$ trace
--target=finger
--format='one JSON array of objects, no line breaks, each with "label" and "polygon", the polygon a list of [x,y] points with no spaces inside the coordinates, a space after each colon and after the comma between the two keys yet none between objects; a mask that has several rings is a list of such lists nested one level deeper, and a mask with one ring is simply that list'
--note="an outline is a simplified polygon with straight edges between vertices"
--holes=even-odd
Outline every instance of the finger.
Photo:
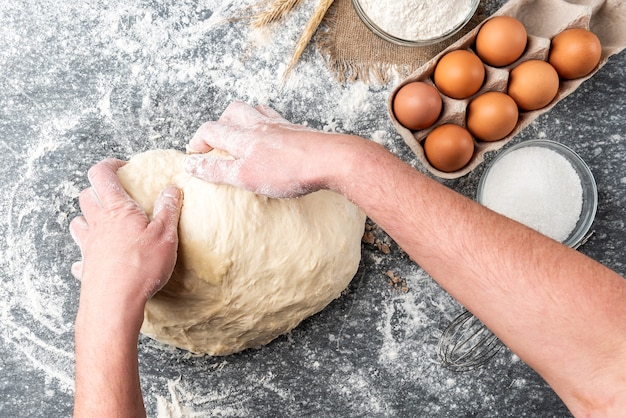
[{"label": "finger", "polygon": [[[70,234],[75,242],[78,246],[80,250],[81,256],[81,260],[84,260],[82,243],[85,242],[86,237],[88,233],[89,229],[88,225],[85,218],[81,216],[73,219],[70,224]],[[71,270],[72,275],[78,280],[82,279],[83,262],[81,261],[79,262],[73,263]]]},{"label": "finger", "polygon": [[219,122],[208,122],[203,124],[202,128],[192,140],[195,149],[201,147],[198,141],[202,141],[212,149],[217,149],[225,151],[233,157],[240,157],[243,153],[243,148],[248,139],[248,135],[246,131],[234,126],[223,124]]},{"label": "finger", "polygon": [[210,151],[214,148],[210,143],[212,138],[211,137],[211,124],[216,122],[208,122],[201,125],[191,139],[187,147],[187,153],[205,153]]},{"label": "finger", "polygon": [[269,119],[274,121],[287,122],[280,114],[267,105],[259,105],[256,108],[242,101],[235,101],[228,106],[217,122],[213,121],[204,123],[196,132],[190,141],[187,147],[188,153],[205,153],[210,151],[215,148],[228,151],[232,155],[236,154],[241,141],[234,142],[235,139],[241,138],[241,135],[234,136],[233,133],[240,133],[242,129],[256,125]]},{"label": "finger", "polygon": [[71,269],[71,273],[78,281],[82,280],[83,270],[83,263],[84,262],[80,261],[72,264]]},{"label": "finger", "polygon": [[95,214],[102,207],[100,202],[92,187],[83,190],[79,195],[79,205],[83,214],[85,218],[91,219]]},{"label": "finger", "polygon": [[163,190],[155,202],[154,216],[148,227],[148,229],[158,242],[166,244],[170,249],[171,252],[175,252],[178,242],[178,224],[183,201],[183,196],[181,190],[173,186],[169,186]]},{"label": "finger", "polygon": [[235,126],[246,127],[255,125],[263,120],[266,116],[261,113],[254,107],[242,101],[235,101],[230,104],[223,113],[219,120],[220,123]]},{"label": "finger", "polygon": [[231,102],[230,102],[224,110],[218,119],[218,121],[224,123],[228,123],[230,122],[231,114],[234,112],[238,112],[239,108],[248,106],[246,103],[240,100],[236,100]]},{"label": "finger", "polygon": [[69,226],[70,234],[76,244],[80,247],[89,230],[89,228],[86,219],[82,216],[80,216],[75,218],[71,221]]},{"label": "finger", "polygon": [[256,106],[257,111],[263,115],[275,121],[285,122],[289,122],[287,120],[283,118],[283,116],[271,107],[269,105],[264,104]]},{"label": "finger", "polygon": [[131,200],[119,181],[117,174],[117,170],[126,163],[115,159],[107,159],[90,168],[88,172],[88,178],[99,201],[101,206],[105,208],[113,207],[117,207],[126,203]]},{"label": "finger", "polygon": [[167,221],[165,224],[175,228],[178,223],[178,219],[182,203],[182,194],[181,190],[174,186],[167,186],[160,194],[155,202],[153,214],[153,223],[155,220],[162,221]]},{"label": "finger", "polygon": [[221,184],[229,184],[239,186],[238,177],[240,169],[240,160],[235,160],[222,158],[211,155],[206,155],[194,154],[186,157],[184,164],[186,171],[198,178],[209,182]]},{"label": "finger", "polygon": [[[126,164],[126,162],[118,159],[112,158],[108,158],[101,161],[95,165],[91,167],[89,171],[92,171],[95,167],[104,167],[110,171],[114,173],[116,173],[118,169]],[[88,178],[91,178],[89,172],[88,173]]]}]

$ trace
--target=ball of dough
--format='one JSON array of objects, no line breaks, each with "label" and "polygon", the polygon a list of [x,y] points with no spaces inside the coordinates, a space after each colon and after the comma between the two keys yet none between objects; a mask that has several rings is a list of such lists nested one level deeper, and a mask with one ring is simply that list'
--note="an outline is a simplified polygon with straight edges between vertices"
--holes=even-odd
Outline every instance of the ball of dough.
[{"label": "ball of dough", "polygon": [[257,348],[294,328],[304,319],[321,310],[342,293],[357,271],[361,256],[361,242],[365,220],[363,212],[341,195],[328,191],[320,191],[295,199],[271,199],[232,186],[211,184],[190,176],[183,168],[184,154],[173,150],[154,150],[134,156],[127,164],[118,170],[118,177],[130,196],[151,216],[155,199],[167,185],[174,184],[183,190],[184,199],[179,226],[178,260],[173,274],[166,286],[147,302],[142,333],[162,342],[197,353],[216,355],[227,355],[249,348]]}]

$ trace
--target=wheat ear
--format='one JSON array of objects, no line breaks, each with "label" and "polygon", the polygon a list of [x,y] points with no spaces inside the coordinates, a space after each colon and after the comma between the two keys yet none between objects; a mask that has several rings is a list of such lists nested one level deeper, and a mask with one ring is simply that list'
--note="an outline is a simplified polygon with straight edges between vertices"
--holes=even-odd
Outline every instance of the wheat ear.
[{"label": "wheat ear", "polygon": [[259,28],[281,19],[301,2],[301,0],[274,0],[269,7],[256,15],[252,23],[253,28]]},{"label": "wheat ear", "polygon": [[325,15],[327,11],[332,4],[334,0],[320,0],[320,2],[315,10],[313,15],[308,22],[296,45],[290,62],[283,76],[283,81],[285,81],[290,73],[295,67],[299,59]]}]

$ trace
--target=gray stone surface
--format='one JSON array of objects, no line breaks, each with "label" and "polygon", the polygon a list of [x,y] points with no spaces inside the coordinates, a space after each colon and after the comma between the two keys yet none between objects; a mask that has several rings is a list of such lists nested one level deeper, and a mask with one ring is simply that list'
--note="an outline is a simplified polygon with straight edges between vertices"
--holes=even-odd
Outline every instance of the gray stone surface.
[{"label": "gray stone surface", "polygon": [[[386,114],[386,98],[393,85],[337,84],[314,49],[308,47],[297,70],[284,86],[279,80],[296,38],[312,7],[311,1],[270,34],[252,36],[244,22],[226,19],[246,12],[244,3],[215,0],[161,1],[100,0],[96,2],[27,0],[0,4],[0,175],[2,180],[0,232],[0,417],[69,417],[73,399],[73,321],[76,313],[79,285],[69,274],[70,264],[80,256],[68,233],[68,222],[79,213],[76,196],[87,185],[86,170],[97,161],[110,156],[126,159],[137,152],[159,147],[182,149],[201,122],[217,118],[228,103],[238,98],[253,103],[269,103],[291,120],[324,130],[356,133],[380,142],[409,162],[422,169],[394,130]],[[142,381],[149,416],[163,416],[168,408],[176,416],[434,416],[439,417],[568,416],[566,408],[540,377],[508,350],[502,350],[485,368],[459,374],[440,367],[437,356],[438,338],[448,322],[461,310],[458,304],[440,288],[383,233],[376,230],[377,239],[390,244],[390,254],[364,243],[362,266],[346,293],[323,311],[264,348],[219,358],[193,356],[143,337],[139,344]],[[588,162],[598,183],[600,205],[594,226],[595,234],[581,251],[626,275],[626,144],[625,139],[626,55],[622,52],[576,91],[518,135],[513,142],[545,137],[568,144]],[[484,165],[465,177],[444,183],[472,197]],[[389,269],[406,282],[408,293],[391,287],[385,274]],[[494,12],[503,2],[493,0],[483,3],[487,12]]]}]

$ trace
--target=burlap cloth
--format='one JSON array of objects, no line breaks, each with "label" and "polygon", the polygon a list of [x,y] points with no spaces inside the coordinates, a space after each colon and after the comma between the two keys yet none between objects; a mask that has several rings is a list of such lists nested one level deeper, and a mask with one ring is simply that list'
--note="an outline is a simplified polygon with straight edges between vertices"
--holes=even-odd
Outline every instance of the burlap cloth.
[{"label": "burlap cloth", "polygon": [[367,83],[374,81],[385,84],[392,80],[395,73],[401,77],[406,77],[441,51],[468,32],[484,19],[483,12],[480,6],[469,23],[456,35],[442,42],[429,46],[416,48],[399,46],[383,40],[367,28],[354,10],[351,0],[336,0],[326,13],[324,20],[315,38],[315,44],[324,57],[329,68],[340,82],[360,80]]}]

